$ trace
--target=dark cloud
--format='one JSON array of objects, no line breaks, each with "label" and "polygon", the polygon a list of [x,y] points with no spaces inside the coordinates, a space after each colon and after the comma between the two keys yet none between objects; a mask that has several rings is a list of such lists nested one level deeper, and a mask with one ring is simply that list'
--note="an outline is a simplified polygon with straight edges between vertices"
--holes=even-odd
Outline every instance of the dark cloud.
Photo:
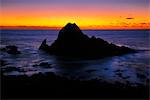
[{"label": "dark cloud", "polygon": [[147,24],[145,23],[139,23],[142,24]]},{"label": "dark cloud", "polygon": [[125,18],[128,19],[133,19],[135,18],[129,17]]}]

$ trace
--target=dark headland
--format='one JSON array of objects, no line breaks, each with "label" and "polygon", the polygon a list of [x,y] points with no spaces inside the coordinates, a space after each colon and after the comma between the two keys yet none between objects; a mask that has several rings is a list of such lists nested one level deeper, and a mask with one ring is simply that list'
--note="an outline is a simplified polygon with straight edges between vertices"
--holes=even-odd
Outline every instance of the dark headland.
[{"label": "dark headland", "polygon": [[75,24],[68,23],[66,26],[61,29],[57,38],[51,46],[50,46],[46,43],[46,39],[43,41],[39,49],[42,50],[43,50],[53,55],[69,57],[75,57],[89,59],[98,58],[102,58],[112,56],[116,56],[120,55],[134,52],[134,50],[130,48],[123,46],[120,47],[114,44],[108,42],[100,38],[95,38],[97,37],[93,36],[91,38],[84,34],[83,33],[78,26],[74,23]]}]

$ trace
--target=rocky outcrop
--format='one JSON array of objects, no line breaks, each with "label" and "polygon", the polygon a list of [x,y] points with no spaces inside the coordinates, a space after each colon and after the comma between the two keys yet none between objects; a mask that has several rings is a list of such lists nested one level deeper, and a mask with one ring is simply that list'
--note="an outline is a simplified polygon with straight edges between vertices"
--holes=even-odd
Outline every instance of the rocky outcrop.
[{"label": "rocky outcrop", "polygon": [[9,46],[4,47],[6,48],[1,48],[0,51],[3,51],[8,53],[9,54],[15,54],[13,55],[18,54],[22,54],[20,53],[22,52],[18,51],[18,47],[13,45],[9,45]]},{"label": "rocky outcrop", "polygon": [[83,33],[78,26],[74,23],[75,24],[68,23],[66,26],[61,29],[57,38],[51,46],[49,46],[46,44],[46,40],[43,41],[39,49],[42,50],[43,50],[51,54],[61,56],[73,57],[86,58],[101,58],[111,56],[115,56],[124,54],[134,52],[134,50],[124,46],[116,46],[115,44],[109,43],[106,41],[100,38],[95,38],[97,37],[93,36],[91,38],[84,34]]}]

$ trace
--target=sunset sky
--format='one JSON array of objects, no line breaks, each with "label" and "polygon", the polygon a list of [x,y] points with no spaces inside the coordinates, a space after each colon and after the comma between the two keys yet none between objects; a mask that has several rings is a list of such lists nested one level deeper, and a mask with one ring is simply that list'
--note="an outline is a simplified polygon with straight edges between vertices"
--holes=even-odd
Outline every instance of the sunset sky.
[{"label": "sunset sky", "polygon": [[83,29],[148,29],[150,25],[150,15],[149,0],[1,0],[1,4],[0,9],[1,13],[0,16],[0,26],[10,27],[11,26],[22,26],[21,28],[23,28],[23,26],[30,26],[31,27],[36,26],[40,28],[43,27],[47,28],[48,27],[54,28],[61,27],[68,23],[69,22],[75,23],[81,27]]}]

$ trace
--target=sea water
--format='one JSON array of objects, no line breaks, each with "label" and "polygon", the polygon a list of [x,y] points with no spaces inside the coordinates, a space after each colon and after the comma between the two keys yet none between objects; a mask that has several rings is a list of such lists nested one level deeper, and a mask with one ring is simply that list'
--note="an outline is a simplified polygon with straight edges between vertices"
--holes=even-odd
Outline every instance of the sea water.
[{"label": "sea water", "polygon": [[[0,33],[0,47],[2,48],[8,45],[16,45],[21,53],[22,54],[16,55],[12,55],[5,52],[0,52],[0,59],[2,60],[6,60],[8,64],[9,65],[3,66],[2,67],[2,68],[13,67],[17,68],[21,71],[7,71],[3,73],[6,75],[27,75],[29,76],[38,73],[54,72],[58,75],[62,75],[62,76],[74,79],[83,79],[87,80],[90,79],[94,79],[96,78],[104,81],[113,82],[129,83],[134,85],[139,84],[148,84],[150,77],[149,73],[150,69],[150,45],[149,47],[150,41],[149,42],[150,37],[149,34],[150,36],[149,30],[87,30],[83,31],[84,33],[90,37],[94,35],[95,37],[104,39],[110,43],[113,43],[119,46],[123,46],[122,45],[138,50],[140,52],[130,54],[126,54],[121,56],[106,57],[108,58],[93,60],[83,60],[67,58],[61,58],[50,55],[42,51],[38,50],[38,49],[40,45],[44,39],[47,39],[48,44],[51,45],[57,38],[59,31],[55,30],[1,30]],[[38,65],[43,62],[47,62],[52,65],[49,67],[38,66],[34,66],[34,65]]]}]

